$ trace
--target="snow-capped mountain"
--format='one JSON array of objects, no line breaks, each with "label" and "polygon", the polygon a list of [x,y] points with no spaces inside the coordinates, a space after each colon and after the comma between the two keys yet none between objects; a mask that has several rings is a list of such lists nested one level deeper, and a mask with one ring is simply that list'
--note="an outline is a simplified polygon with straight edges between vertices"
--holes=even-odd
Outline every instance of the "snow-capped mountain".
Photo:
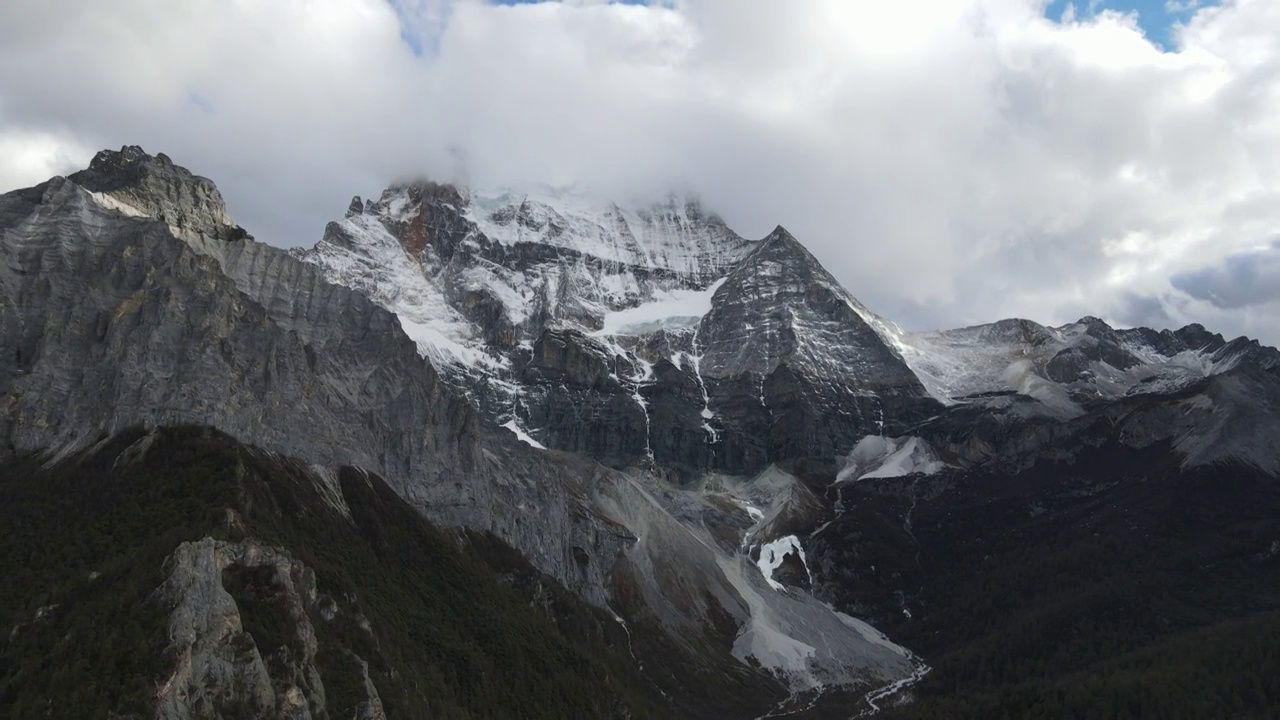
[{"label": "snow-capped mountain", "polygon": [[871,314],[847,293],[803,246],[781,227],[760,241],[744,240],[690,199],[631,209],[575,193],[471,193],[428,182],[392,187],[375,203],[354,199],[345,219],[329,225],[321,242],[299,256],[323,269],[329,280],[359,290],[394,313],[425,355],[492,420],[543,446],[584,452],[620,467],[648,462],[689,473],[709,469],[750,472],[804,449],[825,454],[848,452],[851,438],[932,414],[939,408],[896,351],[866,320]]},{"label": "snow-capped mountain", "polygon": [[[405,318],[406,329],[439,364],[504,366],[504,355],[514,347],[531,344],[545,327],[560,320],[598,331],[608,314],[650,301],[664,292],[704,289],[750,249],[751,243],[733,234],[715,216],[704,216],[695,203],[674,201],[632,212],[568,193],[472,195],[449,186],[420,183],[389,188],[377,202],[354,199],[344,219],[329,225],[321,242],[304,257],[328,269],[335,277],[382,294],[378,297]],[[479,348],[494,356],[489,362],[475,353]]]},{"label": "snow-capped mountain", "polygon": [[619,468],[649,463],[690,477],[710,469],[746,474],[795,455],[844,456],[865,435],[897,435],[959,403],[1067,420],[1126,395],[1173,391],[1248,361],[1266,370],[1280,364],[1276,351],[1243,338],[1229,342],[1195,325],[1175,331],[1118,330],[1093,317],[1054,329],[1024,319],[938,332],[910,333],[877,316],[850,295],[792,235],[780,227],[759,241],[745,240],[693,200],[672,200],[630,209],[577,191],[476,193],[423,181],[391,187],[376,201],[353,200],[345,218],[329,225],[321,242],[299,256],[319,267],[330,281],[356,289],[395,314],[422,354],[490,420],[538,446],[583,452]]},{"label": "snow-capped mountain", "polygon": [[[233,223],[214,184],[138,147],[100,153],[87,170],[0,198],[0,464],[40,476],[79,477],[78,463],[116,479],[135,467],[184,472],[180,458],[146,458],[153,443],[202,443],[177,425],[211,426],[236,437],[216,441],[235,462],[200,465],[240,491],[210,514],[221,536],[173,548],[164,598],[178,598],[173,642],[183,658],[162,690],[166,717],[193,717],[226,698],[311,708],[309,717],[333,716],[320,680],[362,678],[361,707],[377,707],[379,684],[409,698],[395,660],[360,638],[395,634],[399,627],[353,630],[343,639],[340,676],[317,653],[316,636],[335,615],[302,560],[239,535],[304,510],[308,542],[337,524],[417,578],[414,540],[433,533],[413,517],[437,524],[502,586],[626,672],[642,698],[590,703],[591,713],[615,717],[846,716],[877,711],[937,668],[947,693],[971,693],[970,656],[987,672],[1015,655],[1049,672],[1063,659],[1032,652],[1077,637],[1090,652],[1136,640],[1090,635],[1114,616],[1149,642],[1183,622],[1280,607],[1273,501],[1280,464],[1280,352],[1244,338],[1228,341],[1195,324],[1178,330],[1116,329],[1093,317],[1055,328],[1020,319],[939,332],[906,332],[861,304],[784,228],[746,240],[693,199],[622,205],[579,191],[479,192],[428,182],[397,184],[369,203],[356,198],[313,248],[286,251],[258,242]],[[1100,593],[1124,586],[1136,566],[1160,570],[1131,589],[1171,588],[1185,575],[1238,592],[1144,615],[1074,594],[1081,556],[1106,571],[1110,557],[1124,557]],[[264,626],[248,619],[260,598],[231,597],[235,563],[256,567],[257,593],[294,579],[286,625],[305,641],[284,663],[265,663]],[[1020,618],[1011,647],[990,633],[1002,611]],[[360,629],[360,588],[346,588],[344,613]],[[51,611],[43,589],[22,601],[33,607],[36,625]],[[1051,596],[1022,612],[1011,604],[1044,588]],[[572,674],[576,656],[560,652],[550,670]],[[415,635],[390,643],[412,653]],[[331,557],[299,546],[300,558]],[[1087,622],[1059,629],[1079,611]],[[399,618],[392,605],[373,616]]]},{"label": "snow-capped mountain", "polygon": [[991,324],[936,332],[908,334],[894,328],[885,333],[934,395],[950,402],[975,402],[985,395],[1015,392],[1038,400],[1047,408],[1064,416],[1079,415],[1087,408],[1128,394],[1167,391],[1233,368],[1243,362],[1252,362],[1265,369],[1280,365],[1280,354],[1243,337],[1229,342],[1195,324],[1178,330],[1114,329],[1098,318],[1088,317],[1060,327],[1046,327],[1028,320],[1006,320]]}]

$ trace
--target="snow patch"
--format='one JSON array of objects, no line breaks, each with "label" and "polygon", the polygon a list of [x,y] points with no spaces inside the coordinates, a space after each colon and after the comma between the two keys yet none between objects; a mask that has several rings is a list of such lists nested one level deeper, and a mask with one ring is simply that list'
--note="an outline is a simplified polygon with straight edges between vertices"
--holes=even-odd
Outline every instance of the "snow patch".
[{"label": "snow patch", "polygon": [[[762,574],[770,586],[775,590],[786,592],[786,587],[773,579],[773,573],[783,562],[786,556],[794,552],[798,556],[808,572],[807,558],[797,536],[789,535],[761,545],[759,558],[756,563]],[[810,571],[809,576],[812,586],[812,575]]]},{"label": "snow patch", "polygon": [[406,335],[415,342],[420,355],[429,359],[438,367],[442,364],[456,364],[471,367],[481,366],[500,367],[506,363],[458,340],[457,334],[451,331],[457,329],[444,322],[435,323],[419,321],[397,311],[397,316]]},{"label": "snow patch", "polygon": [[725,281],[724,277],[702,290],[676,289],[656,292],[652,300],[630,308],[608,313],[604,316],[602,328],[591,334],[595,336],[612,335],[646,335],[661,330],[681,329],[695,327],[711,309],[713,295]]},{"label": "snow patch", "polygon": [[933,475],[944,469],[946,465],[927,441],[913,436],[894,438],[870,435],[861,439],[846,458],[844,468],[837,474],[837,482],[856,479],[905,477],[914,474]]},{"label": "snow patch", "polygon": [[861,475],[859,479],[886,477],[884,478],[901,477],[913,474],[933,475],[946,467],[926,441],[912,436],[898,449],[887,457],[877,469]]},{"label": "snow patch", "polygon": [[522,428],[518,425],[515,418],[500,426],[513,432],[519,440],[537,449],[546,450],[545,446],[541,444],[533,438]]},{"label": "snow patch", "polygon": [[1084,410],[1070,398],[1067,388],[1062,384],[1051,381],[1037,375],[1031,359],[1020,359],[1010,364],[1001,376],[1006,385],[1020,394],[1034,398],[1049,408],[1059,413],[1066,418],[1075,418],[1084,414]]},{"label": "snow patch", "polygon": [[786,617],[762,594],[743,576],[739,567],[731,560],[722,557],[716,559],[727,578],[748,606],[750,615],[734,642],[733,654],[741,659],[752,657],[763,667],[782,672],[793,687],[810,689],[824,684],[815,676],[813,664],[818,654],[818,647],[794,637],[796,628],[789,628]]},{"label": "snow patch", "polygon": [[93,201],[104,208],[118,212],[130,217],[149,217],[150,215],[133,205],[122,201],[111,195],[94,191],[86,191]]},{"label": "snow patch", "polygon": [[478,329],[451,306],[438,284],[426,274],[422,265],[407,253],[397,240],[376,217],[360,215],[339,222],[342,229],[354,241],[347,247],[339,247],[323,241],[303,257],[308,261],[324,268],[330,281],[361,291],[377,304],[397,315],[406,334],[415,342],[419,353],[439,368],[452,365],[496,371],[507,367],[510,361],[484,352]]}]

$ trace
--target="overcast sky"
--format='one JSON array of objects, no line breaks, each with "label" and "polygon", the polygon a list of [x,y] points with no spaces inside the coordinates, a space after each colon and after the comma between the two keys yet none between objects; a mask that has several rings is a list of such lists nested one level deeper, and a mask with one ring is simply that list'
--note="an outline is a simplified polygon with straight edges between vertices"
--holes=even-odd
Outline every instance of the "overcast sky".
[{"label": "overcast sky", "polygon": [[375,195],[392,180],[417,174],[487,186],[577,182],[622,197],[693,191],[744,235],[761,236],[782,223],[869,307],[911,329],[954,326],[1019,316],[1056,324],[1094,313],[1119,325],[1203,323],[1216,331],[1280,343],[1280,1],[1241,0],[1203,7],[1193,0],[1071,3],[1040,0],[684,0],[647,5],[576,2],[503,5],[467,0],[8,0],[0,4],[0,192],[82,168],[97,149],[138,143],[218,182],[234,217],[261,240],[280,245],[311,244],[354,194]]}]

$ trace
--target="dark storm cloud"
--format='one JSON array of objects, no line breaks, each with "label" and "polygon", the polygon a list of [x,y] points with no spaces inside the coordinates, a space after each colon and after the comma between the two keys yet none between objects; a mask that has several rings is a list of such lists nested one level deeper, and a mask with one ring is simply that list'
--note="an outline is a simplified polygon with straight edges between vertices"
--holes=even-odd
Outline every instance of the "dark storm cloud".
[{"label": "dark storm cloud", "polygon": [[1119,299],[1113,311],[1113,317],[1117,323],[1128,326],[1144,326],[1159,329],[1175,329],[1181,325],[1169,313],[1166,302],[1159,297],[1139,295],[1132,293],[1123,293]]},{"label": "dark storm cloud", "polygon": [[1273,241],[1269,246],[1249,252],[1230,255],[1216,265],[1175,275],[1170,279],[1173,286],[1195,298],[1207,301],[1220,308],[1233,309],[1266,304],[1280,300],[1280,241]]}]

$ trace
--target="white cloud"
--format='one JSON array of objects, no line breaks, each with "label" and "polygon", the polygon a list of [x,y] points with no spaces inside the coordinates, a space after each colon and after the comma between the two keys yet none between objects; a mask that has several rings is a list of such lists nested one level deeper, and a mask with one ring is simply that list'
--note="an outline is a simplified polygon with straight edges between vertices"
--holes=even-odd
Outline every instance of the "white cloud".
[{"label": "white cloud", "polygon": [[1107,11],[1085,18],[1043,18],[1043,0],[909,0],[854,4],[845,0],[683,0],[670,7],[568,3],[500,7],[464,0],[286,0],[280,2],[120,0],[109,7],[85,0],[50,0],[0,8],[0,167],[0,187],[11,187],[63,162],[29,157],[84,159],[86,148],[139,143],[217,180],[238,220],[261,239],[282,244],[311,243],[352,193],[373,194],[395,176],[464,174],[478,184],[581,181],[623,194],[691,188],[746,234],[762,234],[780,221],[801,238],[850,289],[877,310],[910,326],[952,325],[1018,315],[1056,323],[1084,314],[1185,322],[1197,320],[1229,334],[1246,331],[1280,343],[1280,321],[1266,302],[1223,309],[1176,288],[1169,279],[1213,268],[1280,235],[1280,2],[1240,0],[1188,12],[1169,53],[1145,40],[1134,16]]},{"label": "white cloud", "polygon": [[11,127],[0,127],[0,188],[7,190],[35,185],[56,175],[66,175],[84,167],[93,153],[88,149],[79,145],[73,138],[61,137],[57,133],[42,131],[32,131]]}]

